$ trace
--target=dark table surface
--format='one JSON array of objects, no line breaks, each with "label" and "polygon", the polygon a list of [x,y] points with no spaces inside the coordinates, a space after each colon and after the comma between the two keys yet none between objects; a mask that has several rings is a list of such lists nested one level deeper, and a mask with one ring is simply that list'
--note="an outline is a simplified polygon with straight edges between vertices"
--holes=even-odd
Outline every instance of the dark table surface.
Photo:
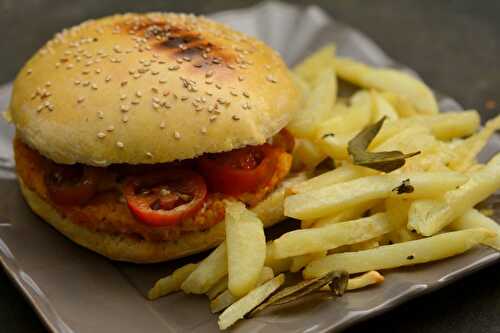
[{"label": "dark table surface", "polygon": [[[390,56],[414,69],[434,88],[457,99],[466,108],[474,108],[480,111],[485,120],[500,113],[495,101],[500,101],[500,1],[470,1],[464,0],[444,1],[379,0],[375,1],[343,0],[339,1],[301,1],[296,3],[319,5],[336,18],[357,28],[373,38]],[[213,0],[198,1],[188,0],[181,1],[85,0],[0,0],[0,77],[0,84],[13,80],[17,72],[30,55],[57,31],[87,19],[124,11],[181,11],[202,14],[232,8],[246,7],[258,2],[250,0],[223,1]],[[349,332],[381,330],[388,332],[500,332],[500,263],[469,276],[438,291],[408,302],[396,309],[361,323],[347,330]],[[45,330],[44,326],[4,272],[0,269],[0,332],[36,332]]]}]

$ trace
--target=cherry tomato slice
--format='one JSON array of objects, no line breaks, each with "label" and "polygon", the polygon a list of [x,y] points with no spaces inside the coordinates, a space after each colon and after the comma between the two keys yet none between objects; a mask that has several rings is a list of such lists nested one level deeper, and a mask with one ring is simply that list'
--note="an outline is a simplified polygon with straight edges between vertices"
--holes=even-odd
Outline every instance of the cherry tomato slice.
[{"label": "cherry tomato slice", "polygon": [[154,226],[168,226],[175,225],[183,220],[193,216],[202,208],[207,196],[207,188],[204,179],[197,173],[188,169],[179,169],[172,168],[142,175],[128,177],[125,181],[123,191],[129,208],[134,215],[143,223]]},{"label": "cherry tomato slice", "polygon": [[62,205],[82,205],[92,198],[97,191],[97,185],[100,173],[100,172],[97,168],[80,165],[63,165],[55,164],[50,167],[50,171],[45,176],[45,184],[46,184],[49,197],[54,203]]},{"label": "cherry tomato slice", "polygon": [[225,153],[207,155],[198,160],[198,166],[200,171],[206,180],[211,190],[229,195],[236,195],[257,190],[261,185],[266,183],[272,177],[278,161],[279,154],[284,151],[280,148],[274,147],[268,144],[258,146],[251,146]]}]

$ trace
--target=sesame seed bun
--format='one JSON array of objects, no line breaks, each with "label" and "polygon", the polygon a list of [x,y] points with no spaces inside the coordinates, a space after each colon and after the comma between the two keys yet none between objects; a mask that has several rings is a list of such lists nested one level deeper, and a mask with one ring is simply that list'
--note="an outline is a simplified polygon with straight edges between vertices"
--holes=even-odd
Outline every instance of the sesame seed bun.
[{"label": "sesame seed bun", "polygon": [[290,76],[288,69],[278,54],[261,42],[206,18],[188,15],[153,13],[117,15],[87,22],[59,33],[31,58],[16,78],[9,111],[18,134],[23,141],[53,161],[66,164],[79,163],[98,166],[105,166],[113,163],[148,164],[193,158],[204,153],[228,151],[247,145],[261,144],[284,127],[301,104],[301,97]]},{"label": "sesame seed bun", "polygon": [[[187,256],[215,247],[225,239],[225,227],[224,222],[219,223],[206,231],[187,233],[177,240],[156,242],[134,238],[124,235],[114,235],[101,232],[96,232],[74,223],[61,215],[58,211],[36,193],[27,188],[19,177],[20,186],[23,196],[33,211],[60,232],[76,243],[111,259],[115,260],[139,263],[152,263],[165,261]],[[283,206],[285,187],[304,180],[305,176],[300,174],[287,180],[267,198],[252,209],[259,217],[266,227],[273,225],[284,219]]]}]

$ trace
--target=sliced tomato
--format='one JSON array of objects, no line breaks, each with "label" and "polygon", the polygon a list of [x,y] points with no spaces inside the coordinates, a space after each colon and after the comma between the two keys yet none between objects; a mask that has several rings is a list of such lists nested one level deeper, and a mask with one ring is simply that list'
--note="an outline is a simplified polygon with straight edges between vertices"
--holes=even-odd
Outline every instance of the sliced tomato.
[{"label": "sliced tomato", "polygon": [[154,172],[141,175],[128,177],[125,181],[123,191],[129,208],[134,215],[143,223],[154,226],[168,226],[175,225],[183,220],[193,216],[202,208],[207,196],[207,188],[204,180],[202,176],[192,170],[186,169],[169,168],[169,169]]},{"label": "sliced tomato", "polygon": [[45,176],[45,184],[46,184],[49,197],[54,203],[62,205],[82,205],[92,198],[97,191],[97,186],[99,178],[100,172],[97,168],[80,165],[66,165],[54,164],[50,166],[48,173]]},{"label": "sliced tomato", "polygon": [[277,165],[279,156],[284,151],[280,148],[274,147],[268,144],[257,146],[251,146],[224,153],[215,154],[211,154],[198,159],[198,167],[212,191],[219,192],[230,195],[237,195],[248,192],[253,192],[268,181],[272,176]]}]

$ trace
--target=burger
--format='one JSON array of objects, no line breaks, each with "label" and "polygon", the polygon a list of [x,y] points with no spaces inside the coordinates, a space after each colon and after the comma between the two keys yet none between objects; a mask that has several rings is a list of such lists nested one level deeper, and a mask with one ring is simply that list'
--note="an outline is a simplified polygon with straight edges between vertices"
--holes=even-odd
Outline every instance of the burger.
[{"label": "burger", "polygon": [[182,14],[152,13],[119,15],[88,21],[59,33],[36,53],[20,71],[15,81],[7,117],[16,127],[14,146],[17,174],[23,196],[33,211],[72,241],[112,259],[142,263],[166,261],[212,248],[224,240],[224,199],[239,200],[259,215],[266,227],[282,219],[279,208],[262,205],[286,179],[291,167],[293,138],[284,128],[302,103],[301,96],[280,56],[262,42],[206,18]]}]

